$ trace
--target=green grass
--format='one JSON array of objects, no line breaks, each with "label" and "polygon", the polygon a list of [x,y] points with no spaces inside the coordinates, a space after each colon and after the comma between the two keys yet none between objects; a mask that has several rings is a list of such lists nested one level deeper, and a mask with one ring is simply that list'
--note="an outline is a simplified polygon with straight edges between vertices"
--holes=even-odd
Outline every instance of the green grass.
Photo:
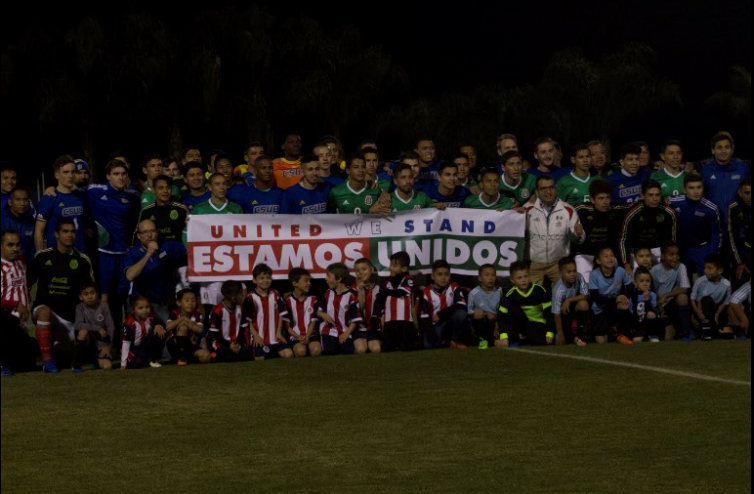
[{"label": "green grass", "polygon": [[[257,493],[624,493],[749,493],[751,489],[751,387],[698,380],[635,369],[504,351],[471,349],[354,357],[342,357],[126,371],[18,375],[2,381],[2,493]],[[696,343],[549,349],[545,351],[624,361],[745,381],[751,378],[751,342]]]}]

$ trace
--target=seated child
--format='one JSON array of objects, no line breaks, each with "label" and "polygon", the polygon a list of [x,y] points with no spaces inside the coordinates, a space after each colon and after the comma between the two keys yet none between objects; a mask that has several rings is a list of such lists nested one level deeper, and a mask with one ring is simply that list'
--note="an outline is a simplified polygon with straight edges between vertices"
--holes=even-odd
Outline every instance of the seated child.
[{"label": "seated child", "polygon": [[250,319],[251,323],[249,327],[252,337],[252,343],[255,360],[278,357],[291,359],[294,355],[288,344],[288,339],[284,337],[282,331],[283,325],[287,320],[288,312],[285,304],[279,292],[271,288],[272,282],[272,269],[265,264],[259,264],[254,267],[252,274],[255,284],[255,289],[248,293],[244,306],[244,315]]},{"label": "seated child", "polygon": [[729,330],[737,335],[737,339],[742,340],[746,340],[748,336],[751,304],[751,281],[744,284],[735,292],[731,295],[728,301],[729,311],[729,318],[731,326]]},{"label": "seated child", "polygon": [[378,298],[382,288],[375,267],[369,259],[363,258],[356,261],[354,267],[356,282],[352,288],[357,292],[359,305],[362,309],[363,317],[363,323],[354,334],[355,354],[362,354],[367,352],[380,353],[382,349],[382,339],[381,322],[375,311]]},{"label": "seated child", "polygon": [[634,343],[638,343],[643,341],[645,337],[654,343],[659,342],[659,330],[662,329],[662,320],[660,317],[660,310],[658,307],[658,298],[656,293],[652,291],[652,277],[650,271],[644,267],[638,267],[634,274],[634,281],[635,289],[629,300],[629,311],[632,313],[635,330],[627,336],[631,337]]},{"label": "seated child", "polygon": [[249,325],[248,320],[243,312],[242,308],[246,295],[245,287],[240,281],[230,280],[222,283],[221,289],[222,301],[214,307],[209,316],[209,328],[207,336],[207,344],[213,361],[226,362],[249,360],[253,359],[253,351],[250,344]]},{"label": "seated child", "polygon": [[123,324],[123,332],[121,352],[121,370],[144,367],[148,365],[154,368],[158,368],[162,366],[159,362],[167,334],[163,326],[155,324],[150,302],[146,297],[139,295],[132,295],[129,302],[132,314],[127,317]]},{"label": "seated child", "polygon": [[662,247],[661,263],[652,267],[651,272],[655,289],[658,296],[658,306],[664,319],[665,329],[665,341],[674,339],[676,332],[682,341],[691,341],[694,336],[691,328],[689,298],[690,283],[685,265],[681,263],[679,247],[674,243],[669,243]]},{"label": "seated child", "polygon": [[312,283],[310,272],[302,268],[293,268],[289,274],[289,281],[293,284],[294,291],[286,296],[284,300],[289,315],[287,325],[288,343],[296,357],[306,357],[307,353],[312,356],[320,356],[322,352],[319,333],[317,329],[319,319],[317,315],[318,309],[318,302],[315,296],[309,295]]},{"label": "seated child", "polygon": [[496,285],[497,277],[496,267],[491,264],[485,264],[479,267],[479,285],[469,293],[467,306],[469,315],[472,319],[472,328],[479,341],[479,349],[485,349],[494,344],[497,348],[501,346],[503,341],[499,339],[499,330],[497,322],[502,292],[502,288]]},{"label": "seated child", "polygon": [[391,255],[389,269],[391,275],[380,294],[378,298],[378,307],[377,314],[382,315],[384,322],[383,328],[386,351],[409,351],[417,348],[417,331],[414,322],[413,294],[414,280],[408,272],[410,265],[410,258],[407,252],[402,251]]},{"label": "seated child", "polygon": [[79,295],[81,302],[76,308],[74,327],[76,334],[76,338],[74,346],[73,367],[73,373],[82,372],[82,363],[93,363],[96,367],[106,370],[112,369],[112,360],[110,354],[111,343],[115,328],[108,304],[101,302],[96,286],[92,284],[82,285]]},{"label": "seated child", "polygon": [[444,260],[437,260],[432,264],[431,285],[424,289],[419,300],[419,314],[423,326],[424,346],[428,349],[441,347],[449,339],[451,348],[464,349],[468,347],[462,342],[469,337],[469,324],[467,308],[464,293],[458,284],[450,281],[451,272],[449,263]]},{"label": "seated child", "polygon": [[616,340],[623,345],[633,345],[633,340],[625,335],[631,331],[630,327],[629,298],[633,292],[633,283],[623,267],[617,266],[617,260],[611,248],[605,247],[600,249],[595,257],[595,268],[590,276],[589,288],[592,312],[594,316],[593,327],[596,342],[601,345],[608,342],[608,334],[615,335]]},{"label": "seated child", "polygon": [[177,309],[172,312],[166,324],[166,329],[168,333],[168,338],[166,344],[172,358],[176,361],[178,366],[185,366],[193,360],[202,363],[209,363],[212,359],[210,352],[200,346],[203,329],[203,317],[197,309],[197,298],[195,293],[189,289],[183,289],[178,292],[176,296]]},{"label": "seated child", "polygon": [[318,316],[323,322],[320,328],[323,355],[354,354],[353,335],[359,328],[363,321],[357,293],[350,286],[353,281],[350,277],[348,267],[342,263],[333,263],[326,269],[326,281],[329,288],[320,300]]},{"label": "seated child", "polygon": [[717,254],[711,254],[705,259],[704,270],[704,276],[699,277],[692,288],[691,299],[693,310],[701,324],[701,340],[708,341],[714,338],[733,338],[733,332],[725,329],[727,325],[727,302],[731,293],[731,283],[722,276],[724,265],[722,257]]},{"label": "seated child", "polygon": [[510,266],[510,278],[513,285],[504,295],[501,301],[499,322],[500,338],[503,347],[516,346],[522,343],[537,345],[551,344],[554,339],[554,333],[551,309],[551,299],[543,287],[530,281],[528,263],[517,261]]},{"label": "seated child", "polygon": [[[577,270],[576,261],[571,257],[564,257],[559,262],[561,277],[553,289],[552,304],[552,310],[556,331],[556,343],[560,345],[573,342],[579,346],[586,346],[586,336],[589,324],[589,288],[584,278]],[[577,331],[573,331],[575,325]]]}]

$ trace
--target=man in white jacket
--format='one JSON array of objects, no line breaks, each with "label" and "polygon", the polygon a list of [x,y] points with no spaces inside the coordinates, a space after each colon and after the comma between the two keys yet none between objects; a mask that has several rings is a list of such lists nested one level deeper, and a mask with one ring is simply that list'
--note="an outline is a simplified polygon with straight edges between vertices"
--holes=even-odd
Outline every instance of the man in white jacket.
[{"label": "man in white jacket", "polygon": [[553,286],[560,277],[558,262],[561,258],[568,256],[571,242],[582,243],[586,238],[584,229],[574,208],[557,198],[555,188],[555,181],[548,174],[538,177],[536,185],[538,200],[526,206],[527,224],[527,249],[526,258],[531,262],[530,273],[531,281],[538,284],[542,284],[546,276]]}]

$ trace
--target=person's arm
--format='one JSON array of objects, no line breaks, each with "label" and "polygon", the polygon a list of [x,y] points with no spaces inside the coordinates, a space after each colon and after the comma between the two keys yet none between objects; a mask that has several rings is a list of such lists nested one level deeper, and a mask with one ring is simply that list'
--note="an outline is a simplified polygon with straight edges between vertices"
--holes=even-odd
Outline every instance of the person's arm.
[{"label": "person's arm", "polygon": [[182,316],[176,319],[169,319],[166,324],[166,330],[170,332],[175,330],[179,328],[182,323],[186,323],[188,321],[187,320],[186,316]]},{"label": "person's arm", "polygon": [[743,305],[739,304],[729,304],[729,310],[734,319],[738,322],[738,325],[744,334],[748,333],[749,327],[749,320],[745,312]]},{"label": "person's arm", "polygon": [[34,235],[34,244],[37,252],[44,250],[45,246],[44,237],[47,224],[46,220],[42,219],[37,219],[35,224]]},{"label": "person's arm", "polygon": [[702,310],[700,301],[693,299],[692,298],[691,302],[693,310],[697,317],[700,321],[705,321],[706,319]]},{"label": "person's arm", "polygon": [[570,216],[569,221],[568,232],[567,236],[571,242],[578,244],[582,244],[586,239],[586,233],[583,226],[580,221],[579,216],[573,208],[567,207],[566,210]]},{"label": "person's arm", "polygon": [[127,268],[125,272],[126,279],[129,281],[132,281],[142,274],[142,272],[147,263],[152,256],[157,250],[158,246],[157,242],[150,242],[147,248],[145,255],[135,264]]},{"label": "person's arm", "polygon": [[91,327],[90,325],[86,323],[85,318],[85,311],[82,303],[76,306],[74,325],[75,330],[85,330],[90,331],[96,329]]},{"label": "person's arm", "polygon": [[110,335],[115,335],[115,327],[113,318],[109,308],[106,304],[103,308],[104,320],[104,324],[106,332]]}]

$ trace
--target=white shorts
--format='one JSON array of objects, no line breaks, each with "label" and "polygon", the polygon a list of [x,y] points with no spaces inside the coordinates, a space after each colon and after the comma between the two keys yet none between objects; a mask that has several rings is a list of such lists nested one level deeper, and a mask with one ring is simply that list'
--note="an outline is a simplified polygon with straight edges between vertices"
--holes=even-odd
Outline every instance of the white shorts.
[{"label": "white shorts", "polygon": [[[58,335],[63,332],[67,333],[72,342],[75,338],[75,330],[74,323],[62,318],[50,309],[52,315],[51,328],[54,334]],[[37,321],[36,313],[43,306],[41,305],[34,308],[32,313],[33,321]]]},{"label": "white shorts", "polygon": [[223,282],[219,281],[217,282],[213,282],[199,283],[200,304],[204,305],[212,305],[213,307],[222,302],[223,298],[221,291]]}]

